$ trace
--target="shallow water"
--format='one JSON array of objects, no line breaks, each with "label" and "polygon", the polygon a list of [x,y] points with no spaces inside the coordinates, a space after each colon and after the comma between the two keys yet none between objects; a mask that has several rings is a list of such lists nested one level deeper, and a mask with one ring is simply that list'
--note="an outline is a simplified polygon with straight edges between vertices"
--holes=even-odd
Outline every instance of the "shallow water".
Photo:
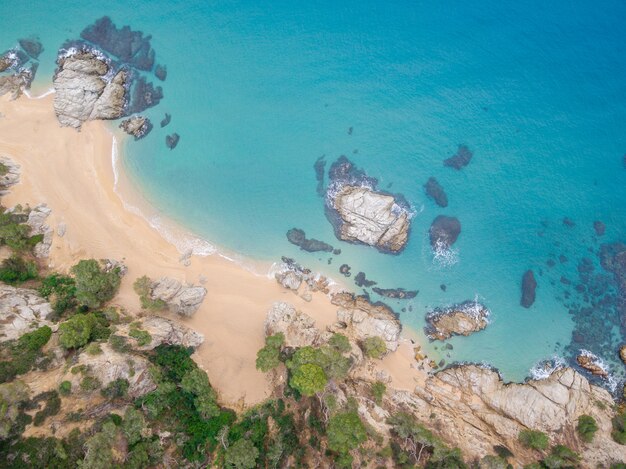
[{"label": "shallow water", "polygon": [[[530,2],[506,5],[496,0],[459,2],[317,2],[310,4],[276,1],[262,8],[250,1],[124,2],[56,2],[4,0],[0,8],[4,20],[0,35],[0,49],[7,49],[28,34],[38,34],[45,47],[35,88],[39,91],[49,88],[57,48],[99,17],[107,13],[118,26],[128,24],[151,35],[158,61],[169,68],[161,105],[146,112],[156,125],[149,137],[125,144],[123,162],[131,177],[160,211],[223,248],[260,260],[275,261],[283,254],[339,279],[339,265],[350,264],[353,275],[362,270],[382,288],[401,287],[420,290],[414,301],[389,301],[405,323],[421,331],[425,310],[477,297],[492,310],[492,322],[484,332],[450,340],[454,350],[443,352],[439,343],[425,346],[436,359],[479,361],[496,365],[507,379],[522,380],[537,361],[564,353],[574,327],[565,303],[576,302],[574,289],[559,282],[562,275],[576,283],[578,261],[600,246],[591,225],[601,219],[608,229],[601,242],[626,240],[626,173],[621,156],[626,152],[626,43],[623,27],[626,5],[619,0],[608,0],[600,7],[585,1]],[[315,160],[326,154],[327,168],[342,153],[379,181],[380,188],[405,195],[415,211],[409,243],[401,255],[392,256],[337,240],[324,214],[324,200],[316,194]],[[434,259],[428,241],[427,228],[438,213],[459,217],[463,228],[449,263]],[[342,250],[339,256],[304,253],[286,241],[285,232],[293,226]],[[536,303],[528,310],[519,306],[521,275],[531,267],[539,284]],[[424,195],[423,184],[434,175],[446,190],[450,204],[443,210]],[[462,142],[475,153],[471,163],[460,172],[442,165]],[[165,134],[179,132],[179,146],[171,152],[164,145]],[[171,124],[163,130],[157,125],[166,111],[172,115]],[[561,222],[565,216],[576,222],[570,229]],[[611,340],[616,346],[621,339],[616,331]],[[556,260],[554,268],[545,265],[549,257]],[[570,290],[571,300],[563,299],[563,290]],[[614,362],[611,371],[624,370]]]}]

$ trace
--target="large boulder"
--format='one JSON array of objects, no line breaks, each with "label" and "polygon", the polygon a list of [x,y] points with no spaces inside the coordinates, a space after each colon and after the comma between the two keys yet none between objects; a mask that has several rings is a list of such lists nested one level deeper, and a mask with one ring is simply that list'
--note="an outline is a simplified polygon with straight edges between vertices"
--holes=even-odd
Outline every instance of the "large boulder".
[{"label": "large boulder", "polygon": [[139,140],[145,136],[151,131],[152,127],[150,120],[146,117],[138,115],[136,115],[122,121],[119,127],[125,132],[129,135],[133,136],[135,140]]},{"label": "large boulder", "polygon": [[315,326],[315,321],[309,316],[302,312],[297,310],[290,304],[283,302],[275,302],[268,312],[265,322],[265,332],[266,336],[272,335],[278,333],[283,333],[285,338],[285,345],[289,347],[300,347],[320,344],[320,332]]},{"label": "large boulder", "polygon": [[183,284],[178,280],[166,277],[163,277],[151,284],[150,297],[154,300],[161,300],[166,303],[169,310],[183,316],[190,316],[194,314],[200,306],[207,292],[205,287]]},{"label": "large boulder", "polygon": [[51,318],[53,313],[50,303],[43,298],[34,290],[22,288],[16,288],[8,285],[0,284],[0,342],[16,339],[25,333],[30,332],[44,325],[52,326]]},{"label": "large boulder", "polygon": [[478,302],[472,301],[466,301],[466,302],[446,308],[437,308],[427,314],[425,319],[427,323],[425,330],[426,335],[432,340],[445,340],[454,335],[461,335],[466,336],[483,329],[489,324],[489,310]]},{"label": "large boulder", "polygon": [[431,246],[434,251],[447,250],[455,243],[461,231],[461,225],[458,219],[454,217],[439,215],[432,222],[429,232]]},{"label": "large boulder", "polygon": [[83,123],[89,120],[104,119],[116,119],[124,115],[124,109],[127,102],[128,72],[122,68],[111,76],[111,66],[108,60],[96,51],[83,48],[79,50],[71,49],[68,53],[59,56],[57,62],[59,67],[52,81],[55,89],[54,104],[54,109],[60,123],[65,126],[80,128]]},{"label": "large boulder", "polygon": [[[156,316],[149,316],[142,319],[136,327],[149,333],[151,338],[151,342],[143,346],[136,345],[135,348],[142,350],[151,350],[162,344],[179,345],[188,348],[197,348],[203,343],[204,339],[203,335],[183,325],[169,319]],[[116,335],[128,336],[131,328],[130,324],[119,327],[116,331]]]},{"label": "large boulder", "polygon": [[45,258],[49,257],[53,235],[53,229],[46,223],[47,219],[51,213],[51,209],[46,206],[46,204],[41,204],[30,210],[26,223],[31,229],[30,235],[43,235],[43,240],[36,244],[33,250],[34,255],[38,258]]},{"label": "large boulder", "polygon": [[381,303],[372,304],[364,297],[343,292],[332,295],[332,303],[340,307],[337,313],[338,323],[333,327],[334,331],[343,333],[357,341],[361,341],[367,338],[377,336],[384,340],[388,350],[393,351],[397,349],[401,331],[401,325],[397,316],[389,307]]},{"label": "large boulder", "polygon": [[576,357],[576,361],[580,367],[584,369],[592,374],[603,378],[607,378],[609,374],[606,366],[599,357],[592,353],[586,350],[581,350],[579,354]]}]

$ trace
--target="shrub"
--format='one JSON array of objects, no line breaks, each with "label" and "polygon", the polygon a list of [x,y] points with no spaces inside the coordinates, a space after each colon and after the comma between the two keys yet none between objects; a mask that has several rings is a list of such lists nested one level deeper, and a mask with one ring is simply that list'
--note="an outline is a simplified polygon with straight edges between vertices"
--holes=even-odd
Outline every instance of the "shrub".
[{"label": "shrub", "polygon": [[577,430],[583,441],[589,443],[593,440],[595,434],[598,429],[597,423],[594,418],[588,415],[581,415],[578,419]]},{"label": "shrub", "polygon": [[280,364],[280,350],[284,342],[284,336],[281,332],[273,335],[266,337],[265,342],[265,346],[257,352],[256,364],[256,368],[263,372],[267,372],[276,367]]},{"label": "shrub", "polygon": [[76,297],[79,303],[91,308],[98,308],[104,303],[112,299],[119,288],[120,282],[120,269],[116,268],[108,272],[104,271],[96,260],[92,259],[88,260],[82,260],[76,265],[72,267],[71,271],[74,276],[76,284]]},{"label": "shrub", "polygon": [[87,391],[87,392],[96,390],[96,389],[100,388],[101,384],[101,383],[97,378],[90,376],[84,376],[80,383],[80,387],[83,391]]},{"label": "shrub", "polygon": [[622,445],[626,445],[626,410],[622,410],[622,411],[616,414],[612,420],[613,430],[611,434],[613,440]]},{"label": "shrub", "polygon": [[345,353],[351,350],[351,346],[349,341],[347,337],[342,334],[336,333],[329,339],[328,344],[336,350],[341,353]]},{"label": "shrub", "polygon": [[9,171],[9,167],[3,163],[1,161],[0,163],[0,176],[2,176],[6,175]]},{"label": "shrub", "polygon": [[548,440],[548,435],[542,432],[535,430],[523,430],[519,433],[518,438],[519,442],[527,448],[535,449],[539,451],[542,451],[548,448],[549,441]]},{"label": "shrub", "polygon": [[23,258],[16,255],[13,255],[8,258],[3,260],[0,266],[0,281],[10,284],[18,284],[33,279],[37,278],[37,267],[34,262],[26,262]]},{"label": "shrub", "polygon": [[100,390],[102,396],[108,399],[113,399],[126,397],[129,386],[129,381],[123,378],[119,378],[112,381]]},{"label": "shrub", "polygon": [[256,461],[259,455],[259,451],[249,439],[240,439],[226,449],[225,458],[226,467],[240,469],[251,469],[256,467]]},{"label": "shrub", "polygon": [[59,342],[64,348],[69,349],[78,348],[87,344],[90,340],[97,322],[95,316],[91,313],[89,314],[76,314],[59,326]]},{"label": "shrub", "polygon": [[76,289],[75,282],[73,278],[54,273],[44,278],[38,292],[45,298],[51,302],[54,312],[59,316],[76,306]]},{"label": "shrub", "polygon": [[329,421],[327,431],[329,448],[333,451],[341,454],[345,454],[356,448],[367,439],[366,430],[357,413],[353,411],[338,413],[331,417]]},{"label": "shrub", "polygon": [[[40,397],[45,399],[45,406],[43,410],[37,412],[34,417],[33,422],[34,426],[40,426],[45,420],[49,416],[58,414],[61,408],[61,401],[59,395],[56,391],[52,391],[48,393],[44,393]],[[36,397],[35,400],[39,400]]]},{"label": "shrub", "polygon": [[199,413],[206,419],[219,415],[220,411],[217,401],[217,395],[210,385],[207,373],[197,367],[187,372],[183,377],[181,381],[181,389],[195,395],[194,404]]},{"label": "shrub", "polygon": [[155,311],[166,309],[167,305],[163,300],[151,298],[152,280],[148,277],[144,275],[144,276],[137,278],[133,284],[133,288],[139,297],[142,308]]},{"label": "shrub", "polygon": [[35,245],[43,239],[43,235],[30,236],[31,229],[30,226],[20,222],[20,214],[10,213],[0,207],[0,246],[5,245],[14,251],[21,252],[32,249]]},{"label": "shrub", "polygon": [[86,353],[93,356],[98,355],[102,353],[102,350],[100,344],[96,343],[90,343],[85,349]]},{"label": "shrub", "polygon": [[387,352],[387,348],[385,343],[380,337],[376,336],[374,337],[370,337],[365,339],[362,344],[365,354],[370,358],[381,359]]},{"label": "shrub", "polygon": [[127,341],[126,337],[115,335],[111,335],[109,338],[109,343],[113,350],[119,353],[125,353],[131,350],[131,348]]},{"label": "shrub", "polygon": [[566,446],[561,445],[557,445],[552,448],[551,452],[542,462],[543,466],[549,469],[576,467],[580,459],[577,453],[576,453]]},{"label": "shrub", "polygon": [[152,339],[151,335],[146,331],[131,326],[129,332],[129,336],[137,340],[137,346],[143,346],[147,345],[151,343]]},{"label": "shrub", "polygon": [[72,387],[72,383],[69,381],[64,381],[60,383],[59,388],[59,394],[63,396],[67,396],[71,394]]},{"label": "shrub", "polygon": [[371,390],[372,396],[377,405],[379,405],[382,403],[382,399],[384,394],[386,390],[386,385],[380,381],[377,381],[371,385]]},{"label": "shrub", "polygon": [[323,369],[318,365],[310,363],[306,363],[296,368],[289,382],[290,386],[294,388],[305,396],[311,396],[324,389],[328,381],[327,377]]},{"label": "shrub", "polygon": [[47,344],[52,334],[52,329],[48,326],[43,326],[31,332],[23,334],[18,340],[18,346],[26,350],[35,351],[40,350],[43,346]]}]

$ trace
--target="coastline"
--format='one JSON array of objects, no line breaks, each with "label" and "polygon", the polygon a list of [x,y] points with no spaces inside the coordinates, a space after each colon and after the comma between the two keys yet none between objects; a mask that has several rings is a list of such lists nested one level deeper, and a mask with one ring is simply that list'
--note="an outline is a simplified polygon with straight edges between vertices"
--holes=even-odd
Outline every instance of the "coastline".
[{"label": "coastline", "polygon": [[[259,402],[268,396],[271,388],[269,378],[255,368],[256,351],[263,346],[265,315],[273,302],[286,301],[314,318],[318,327],[323,328],[335,322],[337,309],[324,294],[317,292],[308,303],[267,276],[252,271],[222,253],[190,257],[188,267],[181,263],[181,250],[158,231],[144,214],[152,209],[127,177],[122,167],[115,171],[115,157],[120,167],[123,155],[118,141],[117,155],[112,153],[117,136],[107,128],[106,122],[87,122],[79,132],[59,126],[53,110],[51,93],[43,96],[8,101],[7,97],[0,99],[0,153],[12,159],[21,166],[21,180],[4,199],[5,205],[46,203],[52,210],[48,223],[55,232],[48,265],[64,272],[82,258],[113,258],[124,262],[129,267],[115,303],[132,313],[141,312],[139,300],[132,287],[133,280],[145,274],[153,278],[168,276],[191,283],[203,283],[208,293],[201,307],[191,319],[178,319],[205,336],[205,342],[196,352],[196,359],[207,372],[222,402],[242,408]],[[394,388],[412,391],[427,375],[413,368],[413,345],[404,332],[402,344],[396,353],[389,354],[379,365],[391,375]],[[165,217],[158,217],[175,236],[189,234]],[[66,233],[60,237],[56,232],[60,223],[67,225]]]}]

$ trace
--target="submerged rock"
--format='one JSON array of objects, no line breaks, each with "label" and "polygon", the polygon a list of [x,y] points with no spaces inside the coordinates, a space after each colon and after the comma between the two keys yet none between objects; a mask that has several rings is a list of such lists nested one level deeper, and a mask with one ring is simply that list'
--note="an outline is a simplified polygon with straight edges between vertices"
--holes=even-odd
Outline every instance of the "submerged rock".
[{"label": "submerged rock", "polygon": [[350,277],[351,275],[351,271],[350,273],[351,267],[347,264],[342,264],[339,268],[339,272],[346,277]]},{"label": "submerged rock", "polygon": [[456,241],[461,231],[461,225],[458,219],[454,217],[439,215],[432,222],[429,232],[431,246],[433,250],[437,251],[441,249],[449,249]]},{"label": "submerged rock", "polygon": [[360,287],[364,287],[368,288],[372,286],[377,284],[377,282],[369,280],[366,279],[366,276],[364,272],[358,272],[354,279],[356,285]]},{"label": "submerged rock", "polygon": [[451,167],[457,170],[461,169],[469,164],[473,156],[473,154],[466,145],[459,145],[458,148],[457,153],[448,159],[444,160],[444,166]]},{"label": "submerged rock", "polygon": [[57,62],[59,67],[52,81],[55,89],[54,102],[54,110],[61,125],[80,128],[83,123],[89,120],[102,119],[116,119],[123,116],[127,97],[128,75],[125,70],[118,71],[113,77],[109,79],[110,65],[99,53],[86,49],[59,56]]},{"label": "submerged rock", "polygon": [[574,221],[568,217],[564,217],[562,222],[564,223],[562,224],[569,228],[573,228],[576,225]]},{"label": "submerged rock", "polygon": [[167,66],[158,64],[155,69],[155,75],[159,80],[164,81],[166,80],[167,74]]},{"label": "submerged rock", "polygon": [[40,41],[36,38],[25,38],[19,40],[19,44],[22,49],[33,59],[37,59],[43,50],[43,47]]},{"label": "submerged rock", "polygon": [[316,176],[317,184],[317,192],[319,196],[324,196],[324,185],[325,167],[326,163],[325,156],[320,156],[322,157],[318,158],[314,164],[314,168]]},{"label": "submerged rock", "polygon": [[307,239],[304,231],[300,229],[296,228],[291,228],[287,233],[287,238],[289,242],[300,247],[303,250],[309,252],[333,252],[333,247],[326,243],[313,238]]},{"label": "submerged rock", "polygon": [[430,177],[427,182],[424,186],[425,191],[428,196],[435,201],[438,206],[443,207],[447,207],[448,203],[448,199],[446,194],[443,188],[439,183],[436,178]]},{"label": "submerged rock", "polygon": [[170,150],[174,149],[177,145],[180,139],[180,137],[177,133],[173,133],[173,134],[166,136],[166,145]]},{"label": "submerged rock", "polygon": [[594,221],[594,230],[597,236],[602,236],[605,234],[606,228],[605,224],[601,221]]},{"label": "submerged rock", "polygon": [[128,25],[118,29],[108,16],[104,16],[83,30],[79,36],[85,40],[90,42],[124,62],[129,64],[140,70],[147,71],[151,71],[154,65],[155,53],[150,44],[150,36],[143,37],[142,31],[132,31]]},{"label": "submerged rock", "polygon": [[525,308],[530,308],[535,301],[536,297],[536,291],[537,283],[535,279],[534,274],[532,270],[527,270],[524,274],[522,278],[522,292],[520,304]]},{"label": "submerged rock", "polygon": [[207,292],[205,288],[200,286],[184,285],[176,279],[163,277],[151,284],[150,297],[154,300],[161,300],[165,302],[170,310],[178,314],[185,316],[190,316],[198,310]]},{"label": "submerged rock", "polygon": [[171,115],[169,113],[165,113],[165,115],[164,119],[162,119],[160,123],[160,127],[162,128],[166,126],[170,123],[171,119]]},{"label": "submerged rock", "polygon": [[408,291],[402,288],[390,289],[386,289],[374,287],[373,291],[379,295],[383,296],[387,298],[396,299],[411,299],[416,297],[419,291]]},{"label": "submerged rock", "polygon": [[385,253],[399,253],[405,246],[408,239],[410,224],[410,209],[403,197],[376,191],[376,180],[365,175],[363,171],[359,170],[345,157],[341,157],[331,167],[329,171],[330,182],[326,195],[327,215],[334,227],[336,236],[342,240],[372,246]]},{"label": "submerged rock", "polygon": [[121,122],[119,127],[123,130],[128,134],[133,136],[137,140],[141,139],[149,133],[152,129],[152,125],[149,119],[143,116],[134,116]]},{"label": "submerged rock", "polygon": [[483,329],[489,324],[489,320],[490,312],[486,307],[475,301],[466,301],[466,302],[446,308],[437,308],[427,314],[425,318],[427,325],[424,330],[429,339],[434,340],[445,340],[454,335],[461,335],[466,336]]},{"label": "submerged rock", "polygon": [[128,109],[129,113],[140,113],[151,107],[153,107],[157,105],[163,97],[163,92],[160,86],[155,87],[152,83],[147,81],[142,75],[133,82],[132,95]]}]

